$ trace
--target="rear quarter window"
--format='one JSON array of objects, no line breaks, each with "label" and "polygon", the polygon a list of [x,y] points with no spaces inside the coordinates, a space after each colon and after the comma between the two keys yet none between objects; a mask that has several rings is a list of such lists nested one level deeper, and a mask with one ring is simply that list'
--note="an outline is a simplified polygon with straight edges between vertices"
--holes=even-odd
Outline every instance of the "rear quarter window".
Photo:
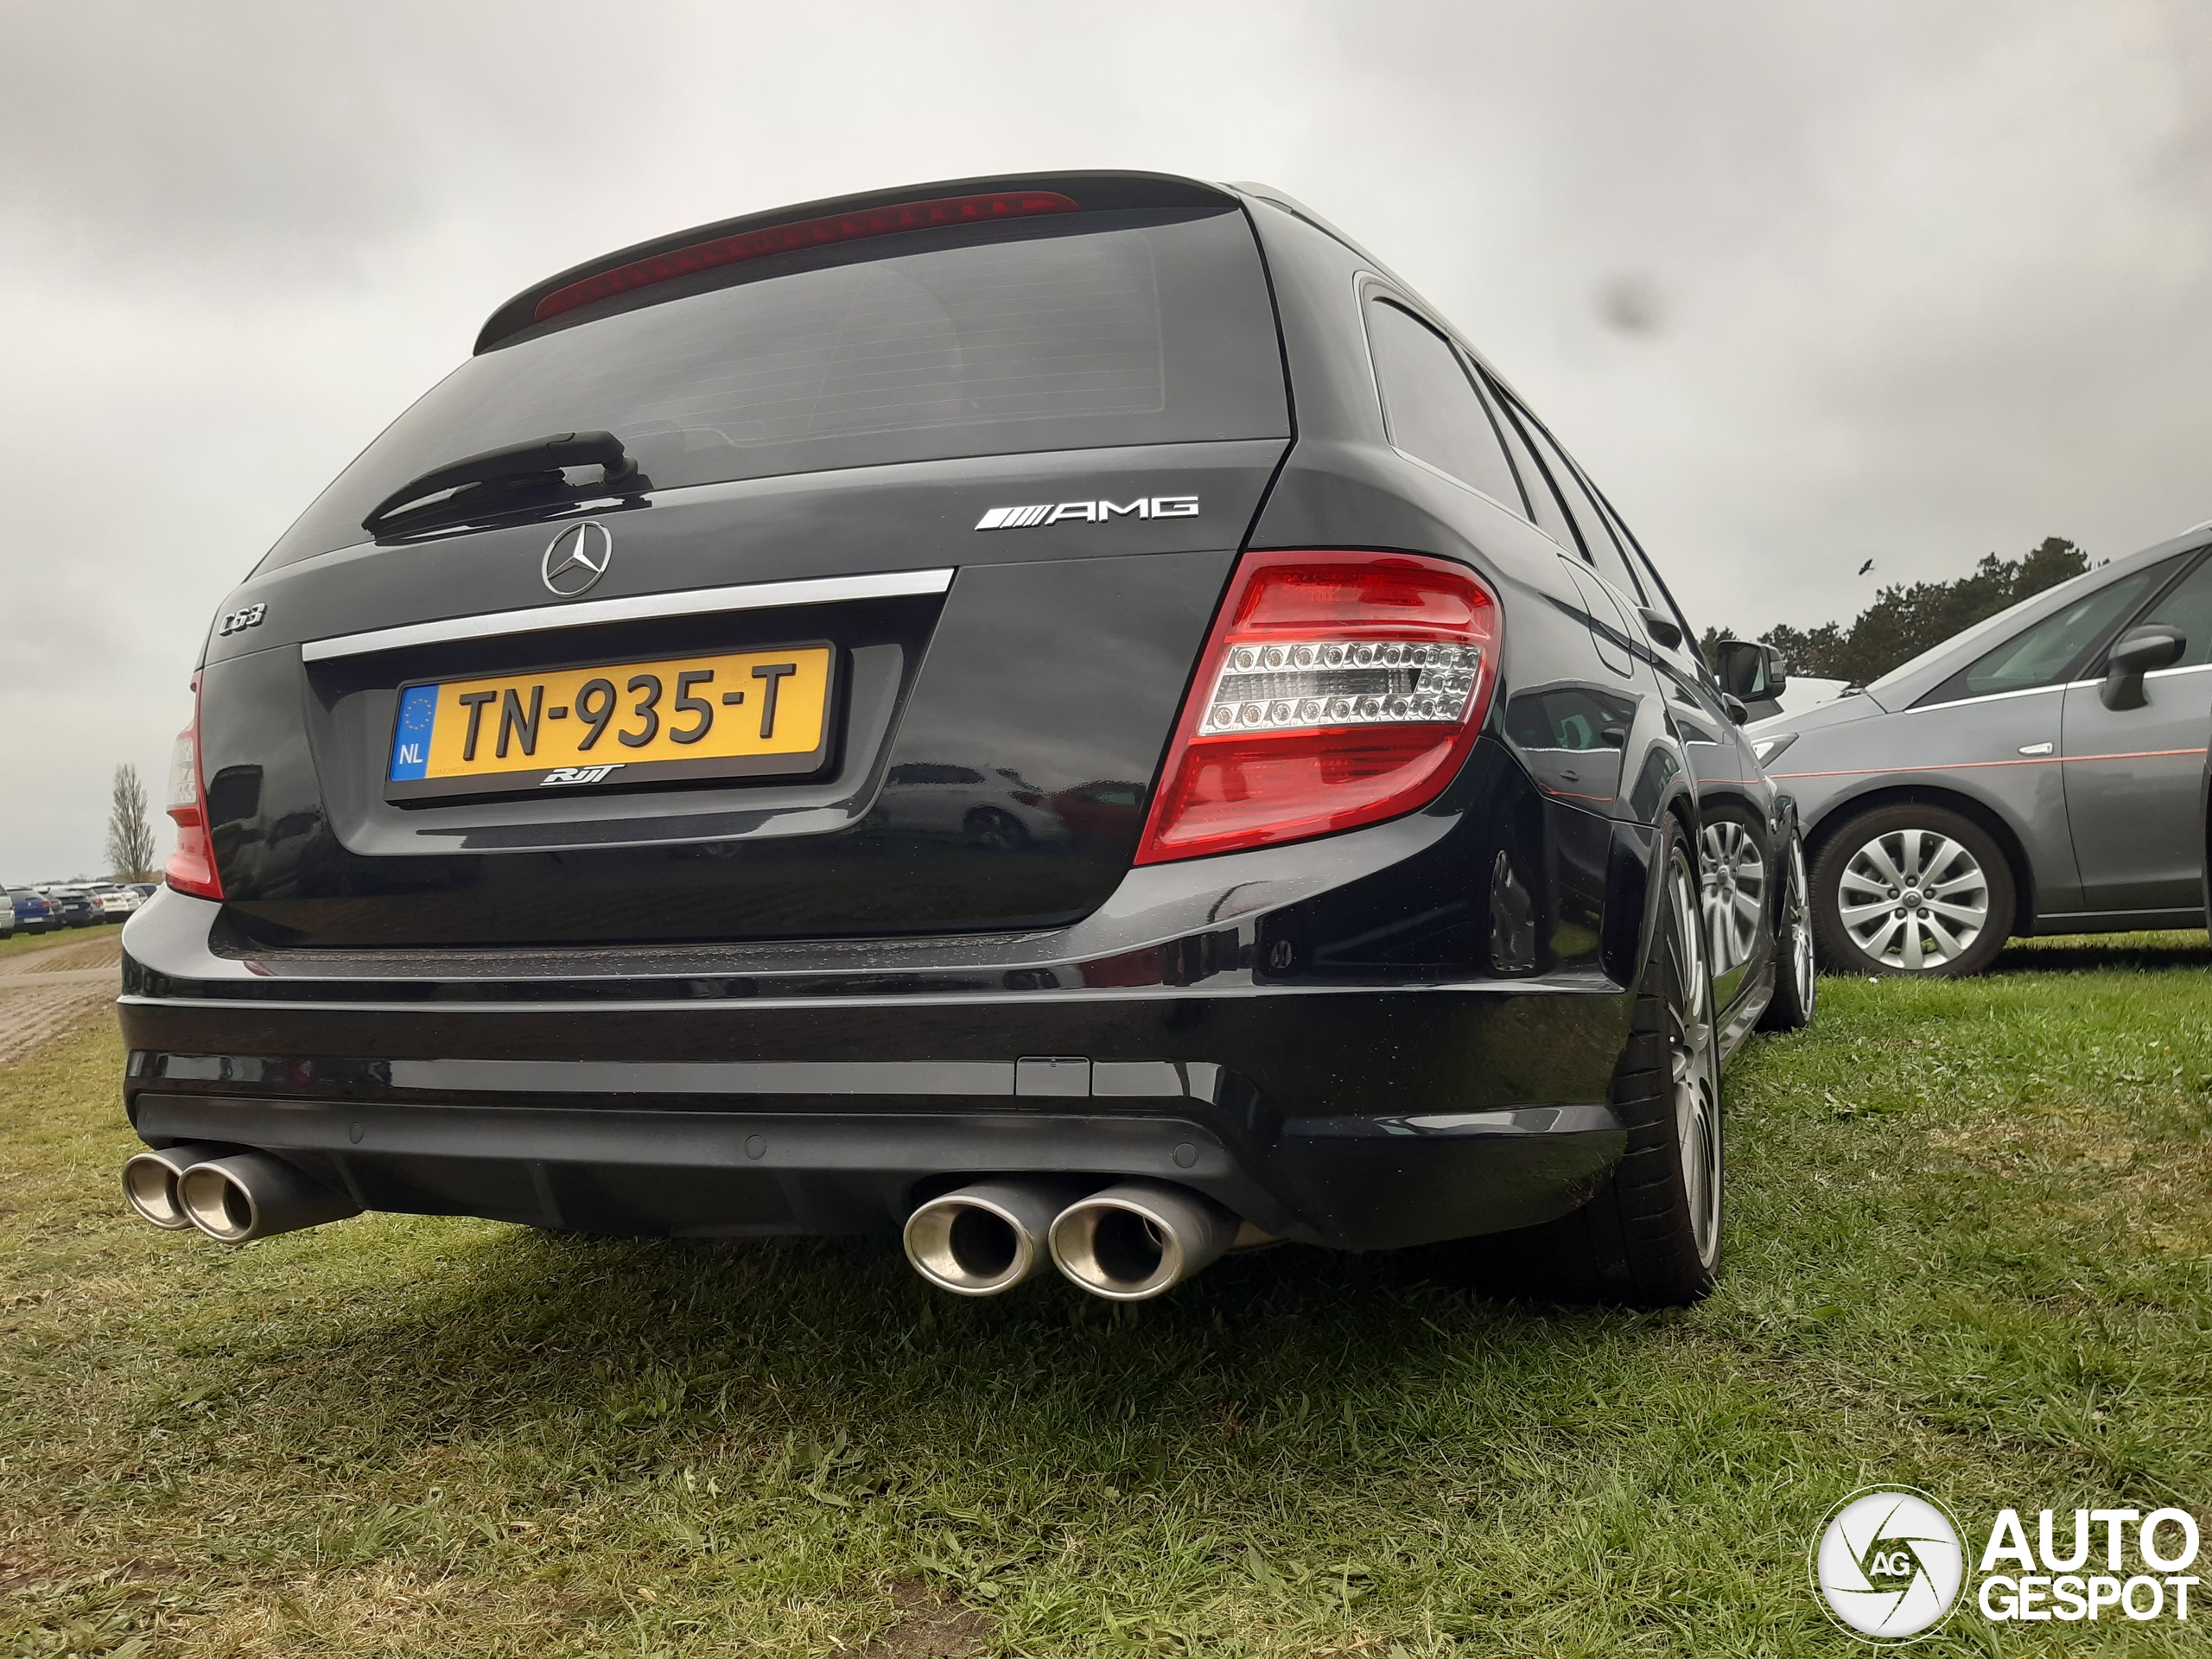
[{"label": "rear quarter window", "polygon": [[1393,447],[1466,483],[1517,514],[1525,514],[1521,495],[1503,446],[1478,391],[1451,343],[1395,302],[1370,296],[1363,309],[1387,432]]},{"label": "rear quarter window", "polygon": [[1271,299],[1249,222],[1236,209],[1198,217],[1122,209],[983,230],[925,231],[833,251],[766,259],[627,309],[531,333],[467,361],[393,423],[284,535],[264,567],[364,542],[361,521],[385,496],[436,466],[483,451],[567,431],[613,431],[657,489],[851,467],[1055,449],[1287,436],[1287,403]]}]

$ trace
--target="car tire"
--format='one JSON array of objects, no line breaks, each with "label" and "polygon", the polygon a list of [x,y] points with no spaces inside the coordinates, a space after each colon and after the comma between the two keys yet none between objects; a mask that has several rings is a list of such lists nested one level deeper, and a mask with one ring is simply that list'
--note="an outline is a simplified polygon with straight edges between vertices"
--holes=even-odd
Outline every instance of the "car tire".
[{"label": "car tire", "polygon": [[1910,804],[1875,808],[1826,833],[1811,871],[1815,937],[1822,957],[1838,972],[1872,976],[1961,977],[1982,972],[2003,949],[2012,930],[2017,892],[2012,866],[1994,837],[1977,822],[1946,807]]},{"label": "car tire", "polygon": [[1788,1033],[1805,1028],[1814,1020],[1817,995],[1816,946],[1809,900],[1809,878],[1801,836],[1793,833],[1783,860],[1784,882],[1780,918],[1775,934],[1776,962],[1774,992],[1758,1025],[1761,1030]]},{"label": "car tire", "polygon": [[1557,1221],[1447,1247],[1463,1257],[1478,1289],[1508,1298],[1653,1307],[1688,1306],[1705,1296],[1713,1285],[1721,1249],[1723,1211],[1720,1057],[1697,861],[1688,832],[1670,816],[1653,868],[1662,889],[1650,950],[1637,986],[1630,1033],[1614,1074],[1610,1103],[1627,1133],[1626,1151],[1586,1204]]}]

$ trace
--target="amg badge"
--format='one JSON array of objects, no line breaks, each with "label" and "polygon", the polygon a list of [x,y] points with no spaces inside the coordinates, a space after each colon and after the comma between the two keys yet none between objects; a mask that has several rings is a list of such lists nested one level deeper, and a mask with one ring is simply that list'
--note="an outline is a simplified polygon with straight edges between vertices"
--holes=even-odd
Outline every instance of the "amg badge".
[{"label": "amg badge", "polygon": [[1122,505],[1103,499],[990,508],[974,526],[978,531],[1053,524],[1069,521],[1103,524],[1116,517],[1131,516],[1140,518],[1160,518],[1198,516],[1201,508],[1197,496],[1141,498]]}]

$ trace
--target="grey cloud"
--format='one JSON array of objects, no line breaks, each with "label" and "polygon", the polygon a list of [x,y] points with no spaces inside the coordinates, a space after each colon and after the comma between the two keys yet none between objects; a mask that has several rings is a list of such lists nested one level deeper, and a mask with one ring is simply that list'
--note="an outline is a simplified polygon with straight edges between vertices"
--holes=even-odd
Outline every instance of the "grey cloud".
[{"label": "grey cloud", "polygon": [[606,248],[748,209],[893,182],[1043,166],[1133,166],[1276,182],[1366,241],[1459,322],[1559,429],[1651,544],[1694,615],[1745,627],[1849,614],[1876,579],[1950,573],[2057,532],[2114,554],[2212,514],[2204,483],[2212,314],[2212,16],[2190,0],[2025,0],[1495,3],[1127,5],[1109,10],[974,3],[801,9],[713,4],[48,4],[0,2],[0,448],[22,480],[0,525],[0,602],[51,618],[49,631],[0,657],[0,718],[39,791],[0,796],[0,877],[57,875],[96,861],[109,768],[124,758],[158,778],[207,618],[272,537],[382,424],[459,358],[492,306],[537,277]]}]

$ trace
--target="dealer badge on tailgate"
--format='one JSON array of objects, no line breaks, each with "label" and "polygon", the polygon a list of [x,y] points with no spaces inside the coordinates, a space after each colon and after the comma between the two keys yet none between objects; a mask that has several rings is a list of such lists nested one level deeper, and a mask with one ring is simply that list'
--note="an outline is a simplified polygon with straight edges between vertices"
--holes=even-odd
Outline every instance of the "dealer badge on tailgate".
[{"label": "dealer badge on tailgate", "polygon": [[817,643],[709,657],[626,663],[479,679],[417,683],[401,688],[387,775],[387,797],[396,799],[423,798],[580,785],[636,785],[685,779],[798,777],[820,770],[830,754],[833,647]]}]

